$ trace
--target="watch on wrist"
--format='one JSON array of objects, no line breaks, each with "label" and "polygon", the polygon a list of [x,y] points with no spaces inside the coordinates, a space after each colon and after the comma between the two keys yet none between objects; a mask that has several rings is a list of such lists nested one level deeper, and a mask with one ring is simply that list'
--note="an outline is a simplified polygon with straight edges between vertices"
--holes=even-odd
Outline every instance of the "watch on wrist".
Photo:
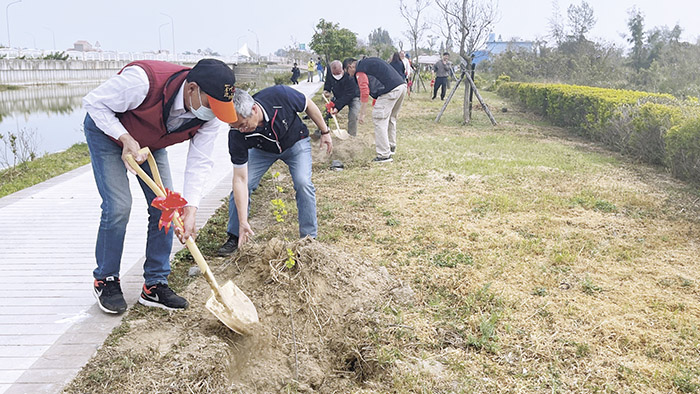
[{"label": "watch on wrist", "polygon": [[321,135],[326,135],[330,133],[330,129],[329,128],[325,130],[327,131],[321,131]]}]

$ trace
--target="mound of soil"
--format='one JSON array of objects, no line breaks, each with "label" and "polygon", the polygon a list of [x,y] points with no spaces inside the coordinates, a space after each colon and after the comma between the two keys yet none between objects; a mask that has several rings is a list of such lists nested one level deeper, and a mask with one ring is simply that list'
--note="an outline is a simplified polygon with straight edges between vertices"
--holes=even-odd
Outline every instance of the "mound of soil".
[{"label": "mound of soil", "polygon": [[[110,385],[119,391],[121,385],[125,392],[161,391],[174,392],[270,392],[293,391],[348,392],[357,389],[360,384],[374,378],[381,380],[382,365],[377,361],[376,344],[371,341],[371,332],[386,324],[383,309],[398,298],[401,303],[411,301],[414,293],[391,278],[385,268],[360,260],[310,239],[288,242],[275,239],[265,243],[244,246],[233,259],[209,261],[221,285],[230,279],[252,300],[258,311],[260,322],[255,328],[255,335],[245,337],[232,332],[203,306],[212,292],[201,278],[191,284],[182,294],[190,300],[190,309],[175,313],[150,313],[129,321],[131,328],[128,333],[103,349],[112,371],[123,379]],[[289,257],[288,250],[294,255],[295,265],[289,269],[285,264]],[[113,360],[123,360],[115,368]]]},{"label": "mound of soil", "polygon": [[[308,389],[330,391],[357,386],[357,380],[367,379],[376,372],[371,347],[366,344],[369,331],[378,325],[382,314],[377,310],[389,300],[390,291],[396,284],[383,267],[377,268],[371,262],[357,260],[310,239],[289,243],[274,239],[265,244],[242,249],[222,276],[230,277],[241,286],[245,285],[246,293],[256,305],[260,319],[257,335],[238,339],[231,353],[229,376],[233,388],[246,392],[250,390],[277,391],[291,385],[301,390]],[[294,254],[295,265],[290,269],[285,266],[288,256],[288,248]]]}]

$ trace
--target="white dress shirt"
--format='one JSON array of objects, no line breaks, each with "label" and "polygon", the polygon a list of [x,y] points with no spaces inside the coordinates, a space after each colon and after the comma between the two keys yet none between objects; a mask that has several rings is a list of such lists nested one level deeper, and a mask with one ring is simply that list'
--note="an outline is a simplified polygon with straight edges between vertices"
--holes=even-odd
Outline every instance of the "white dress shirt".
[{"label": "white dress shirt", "polygon": [[[115,115],[137,108],[145,99],[149,89],[149,81],[145,72],[140,66],[129,66],[124,69],[121,74],[114,76],[90,92],[83,99],[83,105],[99,129],[109,136],[116,139],[128,132]],[[225,128],[229,129],[226,124],[216,118],[203,124],[194,136],[190,139],[185,171],[183,196],[187,201],[189,206],[199,206],[204,183],[213,166],[212,154],[217,133]],[[194,118],[193,114],[184,108],[184,82],[176,95],[166,123],[168,130],[173,130],[188,120]]]}]

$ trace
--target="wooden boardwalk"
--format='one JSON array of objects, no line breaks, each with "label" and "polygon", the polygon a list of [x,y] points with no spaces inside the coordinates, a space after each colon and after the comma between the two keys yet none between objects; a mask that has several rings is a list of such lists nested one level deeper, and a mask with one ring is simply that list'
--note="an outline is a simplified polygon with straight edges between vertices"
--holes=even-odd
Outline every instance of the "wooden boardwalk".
[{"label": "wooden boardwalk", "polygon": [[[0,394],[21,393],[59,393],[94,354],[115,326],[120,325],[121,317],[103,313],[96,305],[92,292],[92,271],[95,267],[94,248],[100,213],[100,201],[91,169],[88,165],[0,199],[0,353]],[[128,304],[133,305],[137,300],[143,280],[142,269],[144,258],[147,214],[145,200],[135,177],[131,176],[131,189],[134,200],[126,237],[121,269],[122,287]],[[198,212],[198,226],[202,226],[231,190],[231,166],[228,153],[227,132],[223,129],[216,144],[215,167],[205,186],[205,196]],[[187,148],[187,142],[167,148],[175,190],[181,192]],[[294,86],[308,96],[320,88],[321,82],[302,84]],[[173,253],[183,247],[176,239]]]}]

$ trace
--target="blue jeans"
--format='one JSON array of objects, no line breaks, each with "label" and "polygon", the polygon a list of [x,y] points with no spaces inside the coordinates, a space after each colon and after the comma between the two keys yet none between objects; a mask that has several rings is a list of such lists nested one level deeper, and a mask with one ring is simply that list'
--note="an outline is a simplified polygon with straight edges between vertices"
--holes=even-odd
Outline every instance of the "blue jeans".
[{"label": "blue jeans", "polygon": [[[131,209],[132,200],[126,168],[121,158],[122,148],[99,129],[88,114],[84,122],[84,130],[91,158],[93,171],[99,193],[102,199],[102,210],[95,252],[97,267],[93,272],[95,279],[101,279],[110,276],[119,277],[125,235]],[[158,224],[161,214],[160,210],[149,205],[155,196],[151,189],[139,179],[139,183],[144,193],[147,202],[149,215],[147,236],[146,257],[144,265],[144,277],[146,285],[166,284],[170,269],[169,259],[171,251],[174,232],[171,228],[167,235],[164,230],[158,230]],[[166,149],[160,149],[152,152],[156,160],[163,183],[167,188],[172,189],[172,183]],[[151,176],[151,172],[147,162],[140,166]]]},{"label": "blue jeans", "polygon": [[[250,196],[259,185],[260,180],[265,173],[277,160],[281,160],[288,166],[292,178],[296,196],[300,237],[309,236],[315,238],[317,234],[317,225],[315,188],[312,182],[312,159],[310,138],[304,138],[296,143],[290,148],[279,154],[267,152],[256,148],[249,148],[248,175],[249,207],[250,205]],[[239,223],[237,210],[232,192],[229,201],[229,210],[228,233],[237,236],[239,235]]]}]

